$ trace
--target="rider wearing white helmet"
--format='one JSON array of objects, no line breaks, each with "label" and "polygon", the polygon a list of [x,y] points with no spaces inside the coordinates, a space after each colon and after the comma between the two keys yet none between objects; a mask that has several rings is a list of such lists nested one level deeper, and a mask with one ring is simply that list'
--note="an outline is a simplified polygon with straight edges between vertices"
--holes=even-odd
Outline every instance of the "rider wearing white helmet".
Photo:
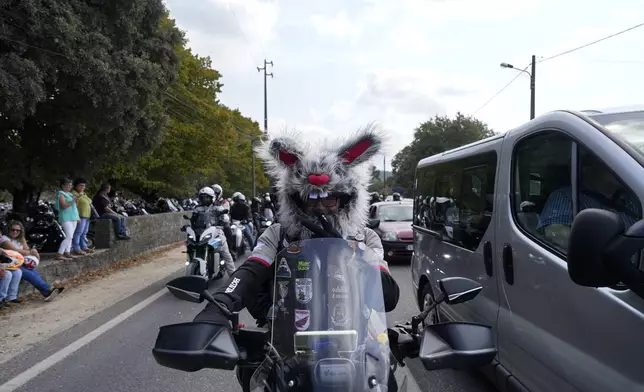
[{"label": "rider wearing white helmet", "polygon": [[[223,188],[219,184],[215,184],[211,186],[215,193],[215,197],[214,206],[221,207],[226,210],[230,211],[231,207],[231,203],[227,199],[223,198]],[[233,244],[234,242],[230,221],[228,221],[223,223],[223,229],[229,244]]]},{"label": "rider wearing white helmet", "polygon": [[[199,205],[197,208],[197,212],[201,207],[205,207],[206,211],[212,212],[214,218],[215,218],[213,223],[217,225],[223,225],[219,218],[220,212],[213,203],[217,193],[210,187],[204,187],[199,190],[198,199]],[[229,277],[235,270],[234,260],[229,250],[226,236],[224,235],[221,251],[222,258],[225,262],[227,273],[228,271]]]}]

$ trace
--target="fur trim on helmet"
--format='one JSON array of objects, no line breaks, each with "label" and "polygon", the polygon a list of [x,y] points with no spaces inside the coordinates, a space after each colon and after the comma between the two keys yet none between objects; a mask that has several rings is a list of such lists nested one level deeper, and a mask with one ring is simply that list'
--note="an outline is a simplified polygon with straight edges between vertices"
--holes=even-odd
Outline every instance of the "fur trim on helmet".
[{"label": "fur trim on helmet", "polygon": [[372,126],[366,126],[349,139],[340,141],[335,145],[314,146],[303,142],[295,135],[282,135],[257,146],[255,151],[265,163],[269,175],[277,181],[278,215],[280,224],[285,228],[288,235],[293,238],[307,238],[311,233],[301,225],[298,216],[303,214],[300,206],[304,200],[334,193],[344,194],[340,210],[335,214],[328,216],[331,222],[344,236],[353,235],[365,227],[368,218],[369,198],[368,188],[370,181],[369,167],[365,164],[382,150],[384,136]]}]

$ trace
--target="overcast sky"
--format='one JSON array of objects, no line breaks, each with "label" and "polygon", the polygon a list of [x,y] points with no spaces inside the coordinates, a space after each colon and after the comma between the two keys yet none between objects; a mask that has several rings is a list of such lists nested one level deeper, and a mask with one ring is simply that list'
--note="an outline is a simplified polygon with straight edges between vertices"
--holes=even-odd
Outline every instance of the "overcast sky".
[{"label": "overcast sky", "polygon": [[[499,133],[529,120],[529,78],[524,74],[482,109],[481,106],[514,77],[516,71],[498,67],[502,61],[522,68],[528,64],[532,54],[545,58],[598,39],[644,21],[644,7],[641,0],[586,1],[576,0],[347,0],[165,0],[172,16],[186,33],[190,45],[196,53],[212,57],[214,67],[223,74],[222,102],[263,124],[263,78],[256,68],[266,58],[273,61],[275,78],[268,82],[268,102],[269,133],[286,128],[329,137],[346,134],[369,122],[375,122],[394,135],[386,152],[387,167],[393,155],[412,140],[414,127],[437,114],[452,115],[458,111],[475,115]],[[586,48],[537,65],[537,114],[559,109],[587,109],[639,104],[644,103],[644,55],[641,51],[644,34],[643,27]]]}]

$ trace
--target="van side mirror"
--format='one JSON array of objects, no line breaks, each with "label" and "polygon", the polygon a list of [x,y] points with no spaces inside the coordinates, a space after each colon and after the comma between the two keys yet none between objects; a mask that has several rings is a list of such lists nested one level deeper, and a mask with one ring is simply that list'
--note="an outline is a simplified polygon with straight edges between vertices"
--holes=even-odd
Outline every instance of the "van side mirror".
[{"label": "van side mirror", "polygon": [[574,220],[569,237],[568,250],[568,272],[572,281],[581,286],[594,287],[607,287],[615,285],[621,282],[639,295],[644,297],[644,273],[630,261],[632,256],[644,248],[644,219],[637,222],[625,231],[625,225],[620,216],[615,213],[600,209],[585,209],[577,214]]},{"label": "van side mirror", "polygon": [[367,225],[367,227],[371,229],[375,229],[379,227],[380,221],[379,219],[369,219]]}]

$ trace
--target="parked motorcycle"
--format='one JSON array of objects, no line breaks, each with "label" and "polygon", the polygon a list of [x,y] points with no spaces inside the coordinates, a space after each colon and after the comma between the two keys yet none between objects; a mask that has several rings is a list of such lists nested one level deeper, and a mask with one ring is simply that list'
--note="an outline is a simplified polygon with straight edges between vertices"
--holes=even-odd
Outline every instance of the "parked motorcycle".
[{"label": "parked motorcycle", "polygon": [[25,218],[26,239],[30,248],[36,248],[40,253],[53,252],[57,252],[61,242],[66,238],[64,231],[56,218],[55,212],[51,206],[40,201],[37,205],[30,206],[26,220]]},{"label": "parked motorcycle", "polygon": [[169,289],[177,298],[197,303],[206,300],[219,308],[231,321],[232,329],[210,323],[196,322],[161,326],[153,351],[154,359],[162,366],[189,372],[208,368],[229,370],[246,369],[251,374],[250,391],[299,391],[368,391],[407,390],[407,380],[403,376],[395,377],[399,368],[406,366],[405,359],[419,357],[426,370],[475,368],[491,363],[497,353],[491,326],[459,322],[424,325],[424,321],[433,308],[444,302],[451,305],[469,301],[480,293],[483,286],[467,278],[447,278],[439,281],[440,291],[435,302],[405,324],[398,324],[393,328],[387,327],[382,288],[380,284],[378,264],[380,259],[371,249],[360,249],[359,244],[339,238],[322,238],[302,241],[291,245],[277,255],[273,306],[269,312],[272,329],[248,328],[239,324],[239,314],[231,312],[213,298],[204,279],[196,277],[180,277],[167,284]]},{"label": "parked motorcycle", "polygon": [[225,268],[225,262],[221,256],[221,247],[223,243],[224,234],[220,227],[212,224],[213,220],[212,213],[213,212],[201,209],[194,210],[191,217],[184,215],[184,219],[190,220],[190,225],[183,226],[181,230],[187,234],[186,247],[187,258],[185,275],[190,276],[197,275],[205,278],[209,281],[219,279],[224,276]]}]

